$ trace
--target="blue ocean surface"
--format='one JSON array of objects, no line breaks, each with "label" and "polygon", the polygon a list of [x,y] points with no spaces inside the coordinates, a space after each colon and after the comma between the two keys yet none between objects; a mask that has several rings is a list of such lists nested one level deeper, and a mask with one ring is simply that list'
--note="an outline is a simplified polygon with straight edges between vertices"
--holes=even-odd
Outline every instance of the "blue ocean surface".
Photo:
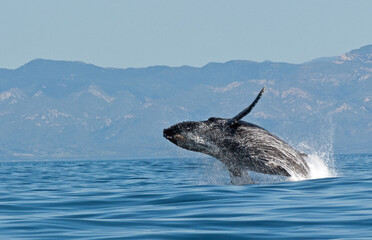
[{"label": "blue ocean surface", "polygon": [[192,239],[372,239],[372,155],[335,155],[334,160],[334,176],[300,181],[257,175],[253,176],[257,184],[239,186],[231,185],[227,172],[217,160],[208,158],[127,160],[75,161],[52,161],[4,162],[0,163],[0,239]]}]

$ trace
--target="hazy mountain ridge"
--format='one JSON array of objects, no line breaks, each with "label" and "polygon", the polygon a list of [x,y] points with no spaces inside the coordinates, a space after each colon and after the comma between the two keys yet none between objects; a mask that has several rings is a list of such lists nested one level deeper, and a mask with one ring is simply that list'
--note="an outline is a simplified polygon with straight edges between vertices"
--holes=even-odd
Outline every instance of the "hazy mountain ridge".
[{"label": "hazy mountain ridge", "polygon": [[371,152],[370,144],[372,139],[372,44],[339,56],[325,61],[313,61],[302,64],[277,63],[273,62],[230,61],[225,63],[211,63],[199,68],[186,66],[178,67],[157,66],[137,69],[132,68],[126,69],[103,68],[80,62],[54,61],[38,59],[30,62],[15,70],[0,69],[0,155],[2,159],[17,158],[49,158],[72,157],[103,158],[164,157],[183,153],[162,138],[162,129],[176,122],[188,120],[204,120],[211,116],[231,117],[249,104],[263,85],[267,86],[266,93],[254,110],[245,120],[256,123],[295,144],[302,141],[319,144],[323,144],[320,139],[325,137],[330,132],[334,131],[334,146],[337,153]]}]

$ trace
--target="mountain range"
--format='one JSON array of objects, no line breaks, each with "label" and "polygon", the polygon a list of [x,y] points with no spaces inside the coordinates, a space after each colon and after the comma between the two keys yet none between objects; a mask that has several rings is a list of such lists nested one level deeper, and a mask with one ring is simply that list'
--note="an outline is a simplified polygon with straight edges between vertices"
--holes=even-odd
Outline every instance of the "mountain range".
[{"label": "mountain range", "polygon": [[210,63],[202,67],[182,66],[178,67],[158,66],[143,68],[128,68],[124,69],[104,68],[81,62],[61,61],[36,59],[16,69],[0,69],[0,160],[15,159],[48,159],[71,158],[109,159],[175,157],[188,156],[188,152],[179,149],[162,138],[162,130],[177,122],[205,120],[212,116],[228,118],[233,116],[251,103],[263,85],[267,87],[265,94],[252,112],[244,120],[260,125],[293,145],[308,151],[314,151],[327,149],[337,153],[371,153],[372,133],[372,44],[336,57],[321,58],[301,64],[294,64],[268,61],[258,62],[239,60],[222,63]]}]

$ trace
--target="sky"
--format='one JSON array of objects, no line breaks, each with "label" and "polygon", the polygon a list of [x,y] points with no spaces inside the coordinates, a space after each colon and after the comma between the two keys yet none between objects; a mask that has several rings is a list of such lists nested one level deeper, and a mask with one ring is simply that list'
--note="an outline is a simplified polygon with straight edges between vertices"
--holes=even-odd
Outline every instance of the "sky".
[{"label": "sky", "polygon": [[144,67],[156,65],[178,66],[187,65],[199,67],[211,62],[225,62],[231,60],[249,60],[261,62],[267,60],[279,62],[300,63],[324,56],[336,56],[372,43],[372,1],[350,0],[270,0],[244,1],[194,0],[180,1],[170,0],[152,1],[136,0],[131,1],[105,0],[0,0],[0,68],[16,68],[34,59],[39,58],[58,60],[81,61],[104,67],[126,68],[131,67]]}]

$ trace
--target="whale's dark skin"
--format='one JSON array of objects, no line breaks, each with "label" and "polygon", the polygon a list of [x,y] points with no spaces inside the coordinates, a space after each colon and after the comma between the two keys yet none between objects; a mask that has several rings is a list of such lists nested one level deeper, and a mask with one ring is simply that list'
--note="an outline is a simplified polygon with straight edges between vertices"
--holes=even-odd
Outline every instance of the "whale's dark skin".
[{"label": "whale's dark skin", "polygon": [[210,155],[224,163],[228,169],[233,183],[233,178],[243,176],[247,170],[265,174],[291,176],[301,179],[305,179],[309,177],[310,173],[309,167],[304,159],[306,155],[296,150],[279,138],[268,131],[256,125],[239,120],[250,112],[261,96],[264,90],[264,87],[251,105],[236,116],[230,119],[218,118],[210,118],[206,121],[182,122],[163,130],[164,137],[176,145],[185,149]]}]

